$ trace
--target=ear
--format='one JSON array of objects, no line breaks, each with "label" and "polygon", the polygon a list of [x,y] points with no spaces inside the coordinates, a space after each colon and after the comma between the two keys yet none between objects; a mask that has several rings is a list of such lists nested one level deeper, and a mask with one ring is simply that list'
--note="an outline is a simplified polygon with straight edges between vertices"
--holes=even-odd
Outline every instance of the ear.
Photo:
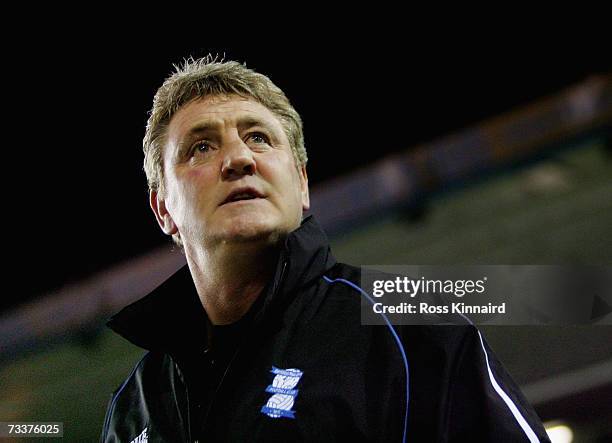
[{"label": "ear", "polygon": [[158,223],[163,231],[166,235],[173,235],[178,233],[178,229],[176,225],[170,215],[166,207],[165,200],[159,195],[157,191],[150,191],[149,200],[151,209],[154,213]]},{"label": "ear", "polygon": [[308,179],[305,165],[301,165],[298,170],[300,178],[301,188],[301,193],[303,209],[305,211],[309,210],[310,205],[309,196]]}]

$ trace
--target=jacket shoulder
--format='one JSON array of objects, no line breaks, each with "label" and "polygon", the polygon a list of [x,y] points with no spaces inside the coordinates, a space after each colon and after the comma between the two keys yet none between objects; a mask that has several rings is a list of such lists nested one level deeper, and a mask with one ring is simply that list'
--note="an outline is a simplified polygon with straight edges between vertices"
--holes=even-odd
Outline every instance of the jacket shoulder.
[{"label": "jacket shoulder", "polygon": [[362,272],[360,267],[340,262],[336,262],[332,268],[324,275],[324,279],[329,283],[334,283],[341,282],[345,285],[338,285],[338,287],[347,286],[347,287],[351,286],[356,289],[361,287],[361,278]]},{"label": "jacket shoulder", "polygon": [[[387,323],[387,328],[367,328],[372,334],[390,329],[397,333],[395,345],[388,340],[384,349],[390,353],[398,346],[404,351],[406,376],[409,380],[409,428],[412,436],[418,441],[429,441],[434,434],[443,439],[469,441],[549,441],[538,416],[493,352],[477,327],[469,323],[458,323],[400,325]],[[367,309],[368,284],[362,281],[361,268],[338,262],[324,277],[341,300],[360,299]],[[388,274],[380,273],[380,278],[389,278]],[[357,321],[353,315],[353,323]]]}]

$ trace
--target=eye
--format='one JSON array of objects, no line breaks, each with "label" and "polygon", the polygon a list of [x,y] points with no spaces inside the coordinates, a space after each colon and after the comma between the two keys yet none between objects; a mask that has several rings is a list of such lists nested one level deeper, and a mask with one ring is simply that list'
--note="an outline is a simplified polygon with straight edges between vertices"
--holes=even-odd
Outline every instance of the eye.
[{"label": "eye", "polygon": [[196,142],[192,145],[192,147],[191,152],[195,154],[196,152],[204,153],[208,152],[211,148],[210,144],[205,140],[201,140]]},{"label": "eye", "polygon": [[251,140],[257,144],[269,144],[269,140],[268,137],[264,134],[259,132],[256,132],[249,134],[249,140]]}]

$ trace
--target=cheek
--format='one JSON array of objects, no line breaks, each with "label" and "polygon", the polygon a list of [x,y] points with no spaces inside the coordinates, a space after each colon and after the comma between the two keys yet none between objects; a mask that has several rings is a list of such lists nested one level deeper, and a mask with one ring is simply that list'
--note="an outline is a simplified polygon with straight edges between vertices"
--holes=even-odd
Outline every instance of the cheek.
[{"label": "cheek", "polygon": [[286,196],[292,207],[298,208],[298,207],[302,208],[302,199],[301,188],[302,190],[300,176],[293,161],[285,166],[284,176],[285,175],[284,187],[283,191]]},{"label": "cheek", "polygon": [[200,184],[210,181],[211,177],[211,171],[207,168],[189,168],[182,174],[181,181],[183,188],[187,189],[192,189],[200,186]]},{"label": "cheek", "polygon": [[[282,185],[287,186],[294,183],[299,180],[293,158],[292,154],[284,152],[279,152],[275,155],[268,158],[262,163],[260,168],[262,175],[266,175],[270,180]],[[288,192],[289,189],[284,188],[280,191]]]},{"label": "cheek", "polygon": [[198,212],[204,207],[207,207],[212,197],[205,191],[213,189],[214,176],[210,170],[203,168],[194,168],[182,171],[176,178],[176,183],[173,201],[177,209],[183,213]]},{"label": "cheek", "polygon": [[264,170],[261,171],[263,177],[271,184],[275,191],[280,195],[282,199],[293,204],[293,201],[299,201],[301,206],[301,184],[298,173],[292,159],[289,161],[285,161],[267,164]]}]

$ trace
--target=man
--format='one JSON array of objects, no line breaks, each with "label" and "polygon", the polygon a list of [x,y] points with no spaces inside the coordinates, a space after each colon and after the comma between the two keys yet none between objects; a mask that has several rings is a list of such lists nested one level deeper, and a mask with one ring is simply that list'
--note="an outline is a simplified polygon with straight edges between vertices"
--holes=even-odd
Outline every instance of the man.
[{"label": "man", "polygon": [[310,205],[301,119],[281,90],[266,77],[236,63],[205,59],[189,61],[159,87],[144,138],[145,165],[150,191],[150,205],[162,230],[182,247],[188,264],[146,297],[126,307],[107,322],[111,328],[135,344],[149,350],[112,397],[108,407],[101,442],[304,441],[548,441],[537,417],[473,326],[417,327],[361,326],[360,308],[367,296],[359,286],[360,270],[334,260],[325,235],[312,216],[301,219]]}]

